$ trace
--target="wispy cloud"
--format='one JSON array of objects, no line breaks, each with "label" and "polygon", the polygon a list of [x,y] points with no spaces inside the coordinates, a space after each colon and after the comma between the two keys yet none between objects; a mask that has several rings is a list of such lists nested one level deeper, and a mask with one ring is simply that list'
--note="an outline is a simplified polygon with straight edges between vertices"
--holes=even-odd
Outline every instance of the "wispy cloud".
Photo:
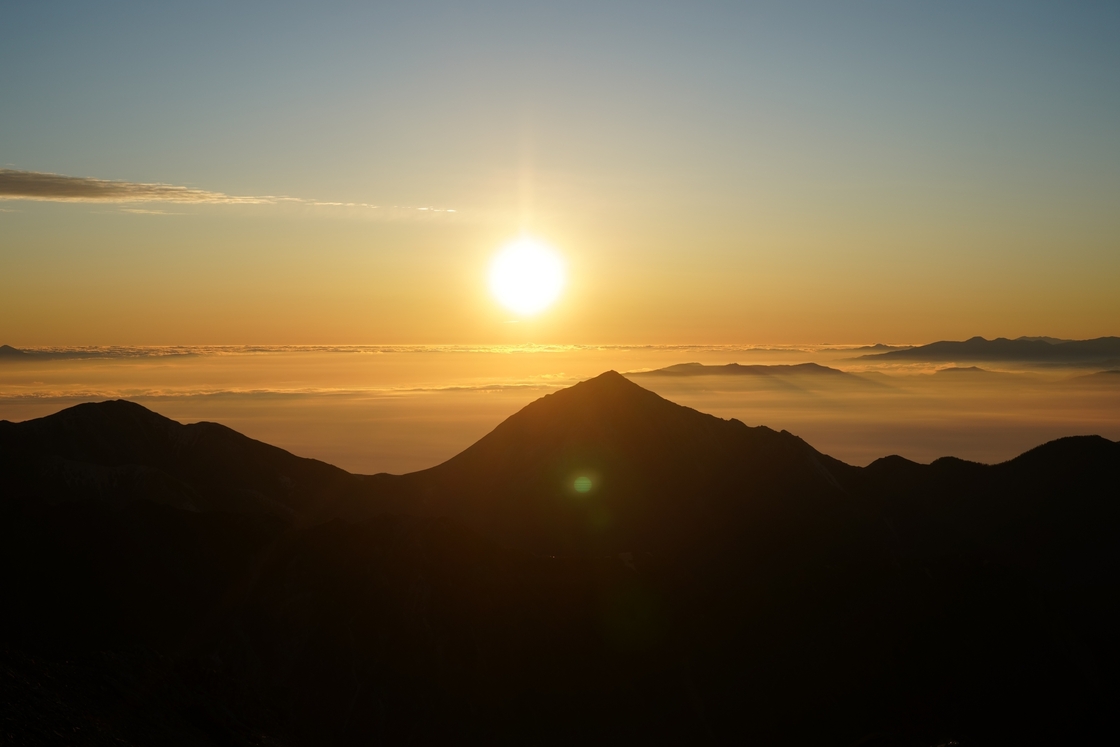
[{"label": "wispy cloud", "polygon": [[151,202],[228,204],[259,204],[276,202],[278,198],[269,196],[237,196],[182,186],[158,183],[139,183],[9,169],[0,169],[0,199],[105,203],[128,203]]},{"label": "wispy cloud", "polygon": [[429,206],[420,207],[395,205],[391,206],[385,206],[366,203],[302,200],[294,199],[298,202],[317,207],[352,207],[372,209],[388,209],[400,211],[413,211],[437,213],[456,213],[456,209],[440,208]]},{"label": "wispy cloud", "polygon": [[182,213],[168,211],[155,209],[129,208],[121,208],[121,212],[134,214],[155,215],[181,215]]},{"label": "wispy cloud", "polygon": [[[6,168],[0,168],[0,200],[21,200],[107,204],[166,203],[189,204],[266,204],[293,203],[310,207],[335,208],[358,208],[368,210],[380,210],[397,215],[412,213],[457,213],[454,209],[425,206],[384,206],[365,203],[324,201],[284,196],[255,196],[235,195],[183,186],[161,183],[144,183],[71,176]],[[132,208],[123,212],[150,214],[172,214],[164,211]]]}]

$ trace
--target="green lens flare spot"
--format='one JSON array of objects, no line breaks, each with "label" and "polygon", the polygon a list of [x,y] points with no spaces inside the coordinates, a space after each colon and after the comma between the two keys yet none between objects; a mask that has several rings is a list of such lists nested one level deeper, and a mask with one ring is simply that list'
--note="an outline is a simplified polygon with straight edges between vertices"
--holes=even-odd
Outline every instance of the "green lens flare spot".
[{"label": "green lens flare spot", "polygon": [[574,486],[575,490],[580,493],[586,493],[591,490],[592,484],[590,478],[582,476],[575,479]]}]

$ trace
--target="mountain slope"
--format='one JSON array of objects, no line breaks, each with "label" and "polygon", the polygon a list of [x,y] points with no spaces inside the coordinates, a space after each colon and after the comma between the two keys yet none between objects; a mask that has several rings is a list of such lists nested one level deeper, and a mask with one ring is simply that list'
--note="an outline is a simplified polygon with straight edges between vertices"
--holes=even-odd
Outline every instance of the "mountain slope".
[{"label": "mountain slope", "polygon": [[831,390],[841,387],[854,389],[867,388],[883,389],[883,383],[867,377],[812,363],[788,365],[745,365],[734,363],[719,365],[708,365],[697,363],[682,363],[659,369],[626,373],[625,377],[640,384],[647,382],[661,386],[675,382],[692,386],[711,386],[758,387],[792,390],[824,388]]},{"label": "mountain slope", "polygon": [[358,480],[342,470],[318,461],[298,457],[214,423],[181,424],[127,401],[81,404],[44,418],[18,423],[0,421],[0,468],[12,486],[51,501],[98,500],[119,504],[141,499],[158,502],[192,511],[216,510],[278,516],[291,520],[309,520],[336,495],[357,488]]},{"label": "mountain slope", "polygon": [[543,554],[665,551],[702,543],[735,529],[788,501],[817,505],[827,514],[838,503],[825,500],[839,491],[831,470],[847,467],[822,455],[791,434],[724,420],[672,403],[611,371],[533,402],[462,453],[435,468],[379,482],[379,510],[451,516],[504,543]]},{"label": "mountain slope", "polygon": [[1107,365],[1120,360],[1120,337],[1105,337],[1088,340],[1078,340],[1051,342],[1036,338],[1021,338],[1013,340],[1002,338],[990,340],[977,336],[965,341],[940,341],[913,348],[863,356],[861,358],[879,360],[905,360],[935,362],[981,362],[985,361],[1077,365]]},{"label": "mountain slope", "polygon": [[126,402],[85,405],[27,424],[0,423],[0,461],[8,489],[0,493],[0,591],[0,724],[13,743],[239,745],[436,744],[467,741],[520,744],[648,742],[912,746],[1107,743],[1120,663],[1114,632],[1120,621],[1120,520],[1115,490],[1120,444],[1096,437],[1063,438],[996,466],[945,458],[926,466],[889,456],[861,470],[830,459],[790,434],[719,419],[673,404],[611,372],[532,403],[452,461],[413,475],[357,477],[208,424],[184,426]]},{"label": "mountain slope", "polygon": [[633,372],[625,374],[626,378],[638,378],[668,376],[686,377],[691,376],[824,376],[834,378],[846,378],[859,379],[852,374],[814,363],[807,363],[788,365],[744,365],[737,363],[718,365],[709,365],[698,363],[682,363],[655,370]]},{"label": "mountain slope", "polygon": [[900,540],[896,551],[908,557],[945,556],[967,546],[1003,563],[1033,568],[1047,567],[1047,573],[1067,573],[1082,579],[1120,572],[1120,553],[1106,552],[1120,526],[1120,501],[1115,500],[1120,462],[1120,444],[1097,436],[1066,437],[1040,446],[1000,465],[984,465],[943,457],[927,466],[894,457],[878,460],[864,469],[843,474],[846,488],[891,524]]},{"label": "mountain slope", "polygon": [[26,352],[5,344],[6,345],[0,345],[0,359],[22,359],[30,357]]}]

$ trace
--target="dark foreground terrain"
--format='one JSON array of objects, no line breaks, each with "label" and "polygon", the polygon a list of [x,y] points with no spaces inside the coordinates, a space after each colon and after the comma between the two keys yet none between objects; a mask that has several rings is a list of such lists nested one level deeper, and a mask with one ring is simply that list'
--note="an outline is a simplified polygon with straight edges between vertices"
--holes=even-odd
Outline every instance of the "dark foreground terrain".
[{"label": "dark foreground terrain", "polygon": [[994,467],[947,458],[925,466],[891,456],[859,469],[824,456],[791,434],[725,421],[670,403],[611,372],[533,403],[465,452],[436,468],[403,476],[359,476],[261,444],[216,424],[181,425],[128,402],[89,403],[25,424],[0,422],[0,600],[0,739],[12,744],[137,745],[553,744],[962,745],[1085,744],[1116,740],[1120,546],[1120,445],[1097,437],[1063,438]]}]

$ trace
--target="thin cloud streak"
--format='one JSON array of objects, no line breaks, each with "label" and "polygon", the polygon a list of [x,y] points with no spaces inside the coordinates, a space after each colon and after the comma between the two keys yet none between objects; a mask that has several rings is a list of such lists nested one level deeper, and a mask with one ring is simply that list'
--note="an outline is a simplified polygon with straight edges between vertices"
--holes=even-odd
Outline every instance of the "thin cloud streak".
[{"label": "thin cloud streak", "polygon": [[[323,201],[283,196],[241,196],[183,186],[160,183],[141,183],[2,168],[0,172],[0,200],[20,200],[109,204],[151,203],[251,205],[293,203],[314,207],[336,207],[380,210],[382,206],[365,203]],[[391,210],[411,210],[428,213],[457,213],[454,209],[427,207],[393,206]],[[170,214],[155,210],[126,209],[125,212],[152,214]]]},{"label": "thin cloud streak", "polygon": [[269,196],[233,196],[217,192],[161,183],[139,183],[9,169],[0,169],[0,199],[75,202],[113,203],[156,202],[218,204],[261,204],[277,202],[277,198]]}]

